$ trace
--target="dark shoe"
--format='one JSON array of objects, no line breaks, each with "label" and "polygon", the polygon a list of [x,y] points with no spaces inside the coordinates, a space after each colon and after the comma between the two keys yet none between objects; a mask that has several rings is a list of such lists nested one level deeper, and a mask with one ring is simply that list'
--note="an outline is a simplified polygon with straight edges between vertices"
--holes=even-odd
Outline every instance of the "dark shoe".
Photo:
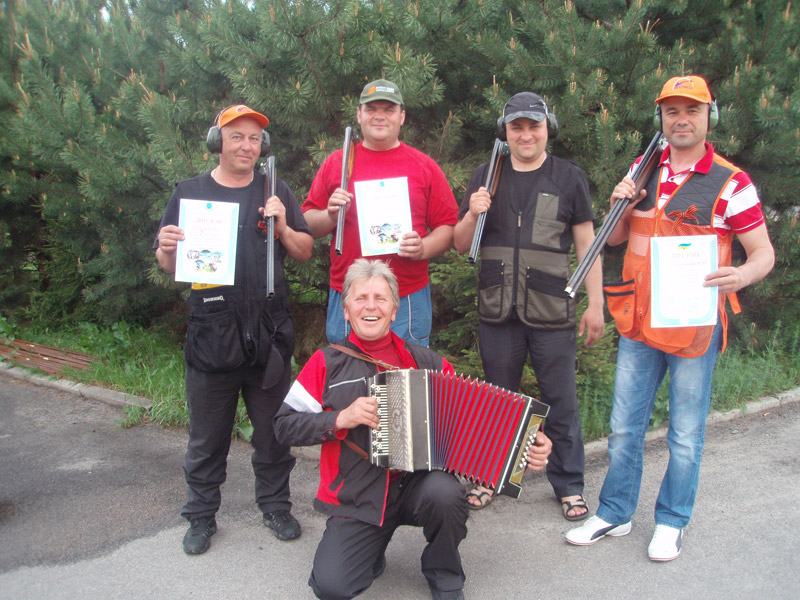
[{"label": "dark shoe", "polygon": [[284,541],[298,538],[301,534],[301,527],[297,520],[293,517],[289,511],[285,510],[281,510],[272,512],[264,513],[263,522],[265,526],[273,530],[276,538]]},{"label": "dark shoe", "polygon": [[210,546],[210,537],[215,534],[217,529],[215,519],[212,515],[211,517],[202,517],[190,520],[190,526],[183,539],[183,549],[186,554],[193,555],[201,554],[207,551]]},{"label": "dark shoe", "polygon": [[375,563],[373,567],[373,578],[376,579],[382,575],[385,570],[386,566],[386,562],[385,553],[382,553],[381,555]]},{"label": "dark shoe", "polygon": [[431,589],[433,600],[465,600],[465,598],[462,590],[453,591],[447,592],[443,592],[436,590]]}]

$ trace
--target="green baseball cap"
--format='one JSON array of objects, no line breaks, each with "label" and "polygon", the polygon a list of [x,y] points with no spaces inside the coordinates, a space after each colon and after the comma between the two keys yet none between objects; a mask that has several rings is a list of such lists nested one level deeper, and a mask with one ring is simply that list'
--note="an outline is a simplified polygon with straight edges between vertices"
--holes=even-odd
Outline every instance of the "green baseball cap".
[{"label": "green baseball cap", "polygon": [[368,83],[363,89],[358,103],[363,104],[379,100],[385,100],[399,105],[403,105],[403,100],[402,95],[397,85],[393,82],[384,79],[381,79]]}]

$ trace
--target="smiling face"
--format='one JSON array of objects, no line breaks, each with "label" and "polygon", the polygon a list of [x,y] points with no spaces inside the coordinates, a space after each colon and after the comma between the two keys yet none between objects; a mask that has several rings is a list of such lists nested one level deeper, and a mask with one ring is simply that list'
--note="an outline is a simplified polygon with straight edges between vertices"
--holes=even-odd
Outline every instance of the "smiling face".
[{"label": "smiling face", "polygon": [[689,150],[704,145],[708,131],[709,115],[710,106],[691,98],[679,97],[672,97],[661,101],[662,123],[663,131],[671,147],[683,150]]},{"label": "smiling face", "polygon": [[222,147],[219,160],[220,169],[226,173],[234,175],[242,175],[252,171],[260,155],[262,135],[262,127],[254,118],[240,116],[221,128],[222,138]]},{"label": "smiling face", "polygon": [[546,120],[538,121],[525,117],[521,117],[506,124],[506,135],[513,165],[516,170],[521,171],[533,170],[541,166],[546,157],[546,148],[548,137],[547,124]]},{"label": "smiling face", "polygon": [[357,110],[357,117],[365,147],[372,150],[384,151],[396,147],[399,143],[399,133],[405,117],[405,112],[401,106],[392,102],[384,100],[377,100],[361,105]]},{"label": "smiling face", "polygon": [[397,308],[394,304],[390,287],[386,280],[381,277],[374,277],[355,281],[350,287],[348,297],[343,310],[345,319],[349,322],[356,336],[362,340],[371,341],[381,339],[389,333],[390,327],[396,316]]}]

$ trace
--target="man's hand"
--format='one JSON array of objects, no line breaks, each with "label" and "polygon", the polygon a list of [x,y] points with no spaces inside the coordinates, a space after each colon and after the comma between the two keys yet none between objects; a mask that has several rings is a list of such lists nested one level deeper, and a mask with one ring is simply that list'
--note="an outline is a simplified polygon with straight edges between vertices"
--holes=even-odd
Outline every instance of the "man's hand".
[{"label": "man's hand", "polygon": [[423,244],[422,239],[417,231],[411,231],[403,235],[399,243],[399,256],[409,258],[413,260],[420,260],[424,257],[423,250]]},{"label": "man's hand", "polygon": [[184,231],[175,225],[166,225],[159,231],[158,238],[158,246],[164,254],[172,254],[176,252],[178,242],[184,240]]},{"label": "man's hand", "polygon": [[544,469],[548,463],[548,458],[552,450],[552,442],[541,430],[537,434],[534,444],[528,451],[526,455],[527,465],[527,469],[534,471],[540,471]]},{"label": "man's hand", "polygon": [[178,242],[185,239],[183,230],[174,225],[166,225],[158,232],[158,247],[156,250],[156,258],[162,269],[168,272],[174,272],[176,268],[176,252]]},{"label": "man's hand", "polygon": [[598,340],[604,331],[604,316],[602,306],[594,306],[590,305],[582,316],[579,325],[579,337],[583,336],[586,330],[586,336],[585,345],[589,346]]},{"label": "man's hand", "polygon": [[646,196],[646,190],[642,189],[638,198],[634,198],[636,184],[631,177],[627,176],[614,188],[611,197],[611,206],[613,207],[618,200],[625,198],[632,199],[628,208],[631,208]]},{"label": "man's hand", "polygon": [[329,199],[327,207],[328,216],[335,225],[337,221],[340,210],[347,210],[353,198],[352,194],[341,188],[337,188],[332,194]]},{"label": "man's hand", "polygon": [[277,196],[271,196],[267,201],[265,206],[258,209],[264,220],[270,217],[275,217],[275,231],[280,235],[284,232],[287,226],[285,206]]},{"label": "man's hand", "polygon": [[470,196],[469,208],[469,212],[476,220],[479,215],[488,211],[491,205],[491,196],[485,187],[481,186],[477,191]]},{"label": "man's hand", "polygon": [[351,405],[339,412],[335,422],[335,427],[337,430],[344,429],[352,429],[360,425],[366,425],[376,430],[379,424],[378,412],[378,401],[373,397],[358,397]]},{"label": "man's hand", "polygon": [[553,443],[540,429],[536,436],[536,440],[530,448],[525,456],[528,462],[528,469],[532,471],[542,471],[547,465],[547,458],[553,449]]}]

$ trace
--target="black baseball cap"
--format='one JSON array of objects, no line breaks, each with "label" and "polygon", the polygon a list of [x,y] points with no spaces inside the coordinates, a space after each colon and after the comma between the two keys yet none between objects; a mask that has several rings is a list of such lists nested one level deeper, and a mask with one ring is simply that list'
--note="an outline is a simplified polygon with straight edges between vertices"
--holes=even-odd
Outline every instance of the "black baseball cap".
[{"label": "black baseball cap", "polygon": [[545,102],[538,94],[531,92],[520,92],[509,99],[504,108],[503,117],[502,121],[506,124],[520,118],[528,118],[538,122],[545,120],[547,116],[547,107]]}]

